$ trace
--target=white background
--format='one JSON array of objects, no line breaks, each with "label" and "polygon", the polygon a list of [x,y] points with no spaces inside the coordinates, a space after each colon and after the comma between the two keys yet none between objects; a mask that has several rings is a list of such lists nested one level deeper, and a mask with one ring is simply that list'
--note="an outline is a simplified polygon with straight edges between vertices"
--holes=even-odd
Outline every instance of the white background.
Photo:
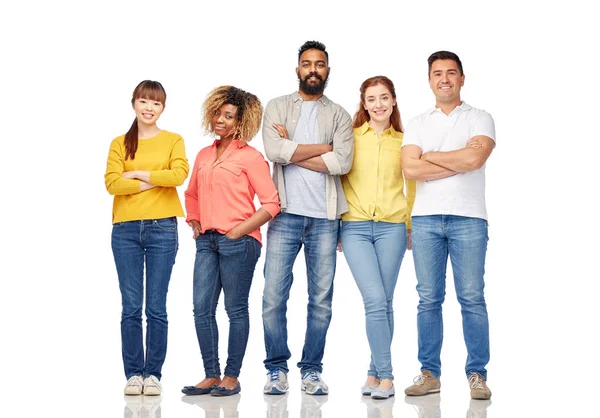
[{"label": "white background", "polygon": [[[110,140],[126,131],[135,117],[129,101],[134,87],[143,79],[161,80],[168,93],[167,106],[158,126],[183,135],[191,165],[198,150],[213,141],[200,130],[200,109],[206,94],[217,85],[230,84],[254,93],[263,101],[297,90],[297,48],[306,40],[318,40],[328,46],[331,74],[326,94],[353,114],[359,102],[359,85],[368,77],[383,73],[395,82],[403,123],[434,104],[427,82],[427,56],[436,50],[449,49],[462,57],[466,78],[462,99],[487,111],[495,118],[498,145],[488,161],[487,201],[491,224],[485,287],[490,319],[492,358],[487,371],[494,398],[487,417],[550,416],[599,416],[594,398],[598,369],[598,216],[597,202],[599,62],[597,45],[600,33],[591,2],[516,1],[338,2],[229,1],[201,2],[101,1],[3,2],[0,8],[0,60],[3,252],[1,257],[0,328],[2,414],[119,417],[126,406],[121,393],[125,382],[120,352],[120,296],[110,245],[112,198],[106,193],[103,177]],[[323,374],[332,391],[321,410],[323,417],[365,417],[366,409],[359,395],[369,360],[362,301],[342,255],[340,255]],[[204,378],[192,317],[192,276],[194,247],[189,228],[181,221],[179,252],[169,291],[169,350],[163,373],[162,417],[204,416],[197,407],[181,401],[180,388]],[[407,252],[396,289],[393,361],[399,395],[393,408],[395,416],[417,416],[400,392],[420,370],[416,357],[416,290],[411,254]],[[445,336],[442,358],[442,417],[465,416],[469,403],[468,387],[463,372],[466,354],[462,338],[460,312],[449,276],[444,310]],[[250,296],[251,336],[240,380],[243,388],[239,409],[241,417],[264,416],[268,408],[261,394],[264,379],[261,307],[263,250]],[[306,287],[303,257],[299,257],[289,307],[291,391],[288,401],[289,417],[299,416],[300,404],[299,375],[294,365],[300,358],[305,325]],[[218,317],[224,342],[228,327],[221,303]],[[262,151],[260,134],[251,144]]]}]

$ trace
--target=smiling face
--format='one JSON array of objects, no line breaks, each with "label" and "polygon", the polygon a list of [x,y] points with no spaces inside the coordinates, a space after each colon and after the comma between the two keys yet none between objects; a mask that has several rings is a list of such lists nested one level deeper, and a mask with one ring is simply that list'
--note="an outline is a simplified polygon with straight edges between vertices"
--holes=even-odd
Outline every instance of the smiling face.
[{"label": "smiling face", "polygon": [[237,106],[230,104],[225,104],[216,110],[212,117],[211,124],[212,132],[217,135],[222,139],[226,139],[232,136],[238,123],[237,114],[238,109]]},{"label": "smiling face", "polygon": [[381,84],[368,87],[365,91],[365,97],[363,105],[369,115],[370,121],[389,124],[391,113],[392,115],[393,108],[396,104],[396,102],[388,88]]},{"label": "smiling face", "polygon": [[323,94],[327,81],[330,69],[327,65],[327,57],[323,51],[316,49],[308,49],[300,56],[299,65],[296,70],[299,81],[299,85],[300,91],[308,95],[319,95]]},{"label": "smiling face", "polygon": [[138,122],[147,126],[151,126],[156,125],[157,122],[164,109],[164,105],[162,102],[141,97],[135,99],[133,105]]},{"label": "smiling face", "polygon": [[464,84],[464,76],[461,72],[456,61],[449,59],[442,59],[433,61],[429,75],[429,84],[436,98],[437,103],[460,105],[461,101],[460,96],[460,92],[461,88]]}]

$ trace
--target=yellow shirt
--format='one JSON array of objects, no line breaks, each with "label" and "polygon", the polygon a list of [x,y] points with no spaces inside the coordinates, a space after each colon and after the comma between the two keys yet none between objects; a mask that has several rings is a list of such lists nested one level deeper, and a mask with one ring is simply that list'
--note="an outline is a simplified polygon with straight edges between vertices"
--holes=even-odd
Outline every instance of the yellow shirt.
[{"label": "yellow shirt", "polygon": [[365,122],[362,126],[354,129],[354,140],[355,150],[353,164],[350,172],[342,177],[342,184],[350,210],[342,215],[342,221],[368,221],[398,223],[407,223],[407,229],[411,229],[410,213],[414,203],[416,187],[415,181],[406,180],[406,197],[404,191],[404,179],[401,166],[401,150],[403,134],[396,131],[391,127],[382,132],[381,137]]},{"label": "yellow shirt", "polygon": [[[114,196],[112,220],[113,224],[126,221],[150,219],[158,219],[176,216],[185,216],[183,211],[176,188],[184,182],[188,175],[189,167],[186,157],[183,139],[177,134],[162,130],[156,137],[139,140],[135,158],[125,160],[124,135],[117,137],[112,141],[109,152],[105,177],[105,184],[109,193]],[[150,183],[157,187],[140,192],[140,180],[123,178],[121,173],[138,170],[150,172]]]}]

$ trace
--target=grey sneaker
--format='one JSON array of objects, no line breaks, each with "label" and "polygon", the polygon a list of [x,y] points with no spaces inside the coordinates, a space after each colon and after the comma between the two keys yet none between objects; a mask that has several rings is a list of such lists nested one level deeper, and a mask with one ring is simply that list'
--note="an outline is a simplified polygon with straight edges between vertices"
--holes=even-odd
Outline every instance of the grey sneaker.
[{"label": "grey sneaker", "polygon": [[328,387],[321,377],[321,373],[314,371],[308,371],[302,374],[302,380],[301,389],[310,395],[328,395]]},{"label": "grey sneaker", "polygon": [[143,380],[143,394],[150,396],[156,396],[160,395],[162,390],[161,385],[159,379],[152,375]]},{"label": "grey sneaker", "polygon": [[425,395],[431,393],[435,393],[440,392],[441,385],[440,380],[432,375],[430,371],[425,370],[413,380],[414,384],[409,387],[405,389],[405,394],[411,396],[420,396]]},{"label": "grey sneaker", "polygon": [[481,375],[477,373],[471,373],[469,378],[470,394],[472,399],[483,400],[489,400],[492,394],[491,391],[487,386],[485,379]]},{"label": "grey sneaker", "polygon": [[125,395],[141,395],[142,393],[143,385],[143,381],[142,376],[132,376],[127,382],[124,392]]},{"label": "grey sneaker", "polygon": [[265,385],[263,390],[264,394],[273,395],[282,395],[288,392],[289,386],[286,373],[281,370],[277,369],[270,369],[267,374],[267,381]]}]

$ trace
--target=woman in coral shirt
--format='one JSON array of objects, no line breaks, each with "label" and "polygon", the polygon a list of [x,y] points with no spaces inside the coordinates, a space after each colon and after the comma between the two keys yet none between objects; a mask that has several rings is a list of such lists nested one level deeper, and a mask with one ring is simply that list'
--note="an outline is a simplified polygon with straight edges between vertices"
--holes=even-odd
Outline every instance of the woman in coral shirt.
[{"label": "woman in coral shirt", "polygon": [[[241,388],[238,379],[248,339],[249,327],[248,298],[255,267],[261,251],[261,238],[260,227],[279,212],[280,204],[276,189],[270,175],[269,165],[260,152],[247,144],[259,131],[262,115],[262,105],[256,96],[232,86],[222,86],[213,90],[203,104],[203,128],[219,137],[213,144],[199,151],[185,196],[188,223],[193,228],[193,237],[196,241],[196,256],[194,269],[193,292],[195,326],[205,369],[205,379],[196,385],[183,387],[182,392],[188,395],[210,394],[214,396],[227,396],[239,393]],[[222,379],[218,353],[218,330],[214,312],[222,289],[224,293],[225,308],[230,322],[227,362]],[[257,211],[254,205],[255,194],[259,199],[261,206]]]}]

